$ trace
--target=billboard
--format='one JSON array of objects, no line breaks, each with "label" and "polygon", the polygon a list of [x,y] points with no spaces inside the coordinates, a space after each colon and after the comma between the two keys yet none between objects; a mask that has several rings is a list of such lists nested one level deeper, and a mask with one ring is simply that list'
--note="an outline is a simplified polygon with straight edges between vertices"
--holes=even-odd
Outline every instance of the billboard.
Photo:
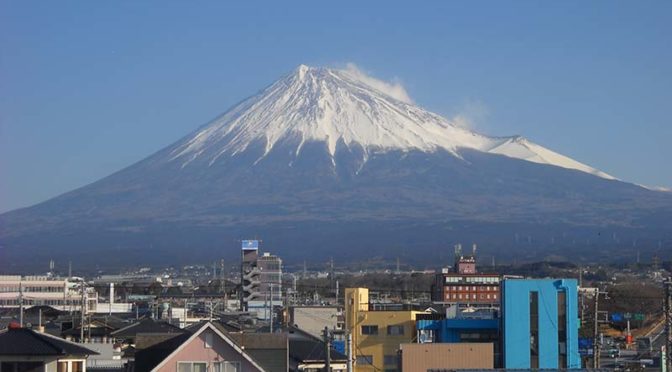
[{"label": "billboard", "polygon": [[259,241],[257,240],[242,240],[242,249],[245,250],[258,250],[259,245]]}]

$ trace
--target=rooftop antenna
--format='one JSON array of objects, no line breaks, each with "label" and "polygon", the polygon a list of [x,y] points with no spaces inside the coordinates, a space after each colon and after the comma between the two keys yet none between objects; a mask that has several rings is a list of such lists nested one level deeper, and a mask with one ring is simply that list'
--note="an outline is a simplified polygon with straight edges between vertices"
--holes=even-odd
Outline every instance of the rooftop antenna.
[{"label": "rooftop antenna", "polygon": [[462,247],[460,243],[459,243],[454,246],[455,257],[456,256],[461,256],[462,252]]},{"label": "rooftop antenna", "polygon": [[472,256],[474,256],[475,258],[477,249],[477,244],[475,243],[473,243],[472,246]]}]

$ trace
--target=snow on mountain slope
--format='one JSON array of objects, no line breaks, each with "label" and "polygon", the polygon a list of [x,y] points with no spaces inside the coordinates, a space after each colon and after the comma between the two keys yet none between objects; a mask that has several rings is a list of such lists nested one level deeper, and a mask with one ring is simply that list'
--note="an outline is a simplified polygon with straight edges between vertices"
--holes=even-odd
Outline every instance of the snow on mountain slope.
[{"label": "snow on mountain slope", "polygon": [[491,153],[504,155],[537,163],[559,166],[565,168],[578,170],[608,179],[617,179],[612,176],[582,163],[533,143],[524,138],[519,136],[515,136],[506,139],[494,147],[486,150],[487,152]]},{"label": "snow on mountain slope", "polygon": [[298,157],[304,144],[310,141],[324,142],[333,160],[338,142],[342,142],[348,147],[358,145],[364,149],[364,162],[370,153],[398,150],[405,151],[416,150],[431,152],[442,149],[458,156],[460,147],[508,156],[538,163],[547,164],[578,170],[609,179],[614,178],[607,174],[535,144],[519,136],[501,138],[485,136],[465,129],[446,119],[412,104],[405,94],[389,94],[384,91],[385,83],[378,84],[376,80],[350,70],[343,70],[309,67],[302,64],[290,74],[272,84],[258,94],[247,99],[197,131],[194,135],[176,146],[172,152],[172,160],[181,161],[183,167],[202,156],[211,164],[223,156],[231,156],[244,151],[254,142],[261,141],[265,144],[265,156],[281,141],[293,138],[299,145],[293,150]]}]

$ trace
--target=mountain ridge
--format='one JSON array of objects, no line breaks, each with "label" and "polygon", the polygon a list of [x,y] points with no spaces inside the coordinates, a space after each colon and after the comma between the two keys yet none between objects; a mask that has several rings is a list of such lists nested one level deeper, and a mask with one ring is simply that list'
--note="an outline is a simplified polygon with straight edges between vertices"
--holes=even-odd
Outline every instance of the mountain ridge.
[{"label": "mountain ridge", "polygon": [[[457,128],[446,119],[402,100],[385,96],[361,82],[355,87],[356,103],[352,109],[350,84],[324,82],[316,77],[307,86],[340,94],[348,103],[328,103],[333,115],[321,116],[319,94],[305,99],[304,85],[295,86],[298,95],[282,94],[297,78],[310,79],[312,70],[331,78],[331,69],[311,70],[306,67],[287,76],[174,143],[125,168],[95,182],[33,206],[0,214],[0,267],[18,268],[57,257],[75,261],[124,265],[124,256],[136,262],[160,261],[169,265],[184,260],[209,260],[217,257],[238,258],[235,241],[251,236],[262,236],[274,252],[290,260],[319,259],[336,254],[356,260],[372,255],[402,255],[409,250],[419,265],[434,261],[436,254],[458,242],[478,242],[484,254],[496,255],[499,261],[514,257],[562,257],[579,260],[599,258],[627,260],[633,241],[664,258],[671,250],[665,250],[672,242],[672,194],[654,191],[602,175],[595,175],[590,167],[582,170],[545,163],[575,161],[517,136],[494,138]],[[428,122],[431,130],[443,128],[457,136],[406,136],[409,128],[424,128]],[[334,132],[318,128],[336,123],[372,129],[363,132],[368,142],[360,134],[346,130]],[[466,137],[473,147],[456,145]],[[523,245],[517,237],[525,235],[529,243]],[[413,114],[397,115],[399,110],[408,110]],[[421,120],[409,124],[408,115]],[[389,131],[378,128],[393,125]]]}]

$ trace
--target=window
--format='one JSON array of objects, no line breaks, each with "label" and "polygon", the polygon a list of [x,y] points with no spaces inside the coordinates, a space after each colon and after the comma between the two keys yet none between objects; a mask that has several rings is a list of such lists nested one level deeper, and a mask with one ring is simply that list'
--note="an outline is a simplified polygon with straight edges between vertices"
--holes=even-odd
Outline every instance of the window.
[{"label": "window", "polygon": [[240,362],[216,362],[213,364],[213,368],[214,372],[240,372],[241,370],[241,366]]},{"label": "window", "polygon": [[363,365],[373,365],[373,356],[371,355],[358,355],[356,358],[356,364]]},{"label": "window", "polygon": [[84,360],[59,360],[57,363],[57,372],[82,372],[84,369]]},{"label": "window", "polygon": [[205,348],[212,348],[213,346],[213,333],[209,332],[208,332],[206,333],[205,334]]},{"label": "window", "polygon": [[83,365],[83,361],[75,361],[71,362],[71,368],[70,372],[83,372],[84,368]]},{"label": "window", "polygon": [[558,356],[559,356],[558,363],[558,367],[563,369],[567,369],[567,352],[566,348],[567,338],[567,318],[566,291],[559,291],[557,294],[558,317],[557,321],[558,327],[558,345],[559,349]]},{"label": "window", "polygon": [[387,327],[387,335],[395,336],[404,335],[404,326],[402,325],[392,325]]},{"label": "window", "polygon": [[[68,362],[66,361],[59,361],[57,364],[57,372],[68,372]],[[4,367],[3,370],[5,369]]]},{"label": "window", "polygon": [[378,333],[378,326],[376,325],[364,325],[361,327],[361,331],[362,335],[377,335]]},{"label": "window", "polygon": [[387,366],[397,365],[398,362],[397,355],[384,355],[384,365]]},{"label": "window", "polygon": [[178,372],[207,372],[207,363],[205,362],[178,362]]},{"label": "window", "polygon": [[530,368],[539,369],[539,323],[538,300],[538,292],[532,291],[529,295],[529,310],[530,344]]}]

